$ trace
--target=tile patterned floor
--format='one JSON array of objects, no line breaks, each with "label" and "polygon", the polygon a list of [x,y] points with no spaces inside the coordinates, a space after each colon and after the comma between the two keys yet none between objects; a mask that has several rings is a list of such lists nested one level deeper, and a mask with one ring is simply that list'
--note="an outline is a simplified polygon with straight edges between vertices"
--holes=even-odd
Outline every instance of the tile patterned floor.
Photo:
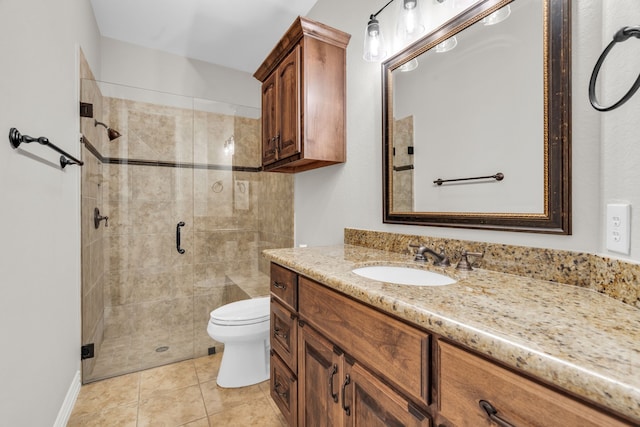
[{"label": "tile patterned floor", "polygon": [[269,395],[269,383],[265,382],[252,386],[236,389],[226,389],[218,387],[215,381],[222,354],[210,356],[185,361],[88,384],[82,387],[68,423],[69,427],[83,426],[98,427],[178,427],[249,426],[272,427],[285,427],[286,423]]}]

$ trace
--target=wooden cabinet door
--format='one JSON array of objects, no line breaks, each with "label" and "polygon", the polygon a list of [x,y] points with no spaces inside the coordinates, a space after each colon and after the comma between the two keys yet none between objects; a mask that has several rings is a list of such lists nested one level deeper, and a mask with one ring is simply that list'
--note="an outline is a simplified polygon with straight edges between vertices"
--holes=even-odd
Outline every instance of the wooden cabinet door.
[{"label": "wooden cabinet door", "polygon": [[278,84],[277,88],[278,92],[279,124],[279,134],[276,135],[278,147],[278,160],[283,159],[296,154],[300,152],[300,128],[301,124],[300,117],[301,95],[300,88],[301,84],[300,71],[300,46],[296,46],[292,52],[284,59],[276,71],[278,75]]},{"label": "wooden cabinet door", "polygon": [[297,381],[295,376],[282,361],[275,351],[271,351],[270,366],[271,373],[270,376],[270,394],[273,400],[280,410],[290,427],[296,427],[298,405],[297,396]]},{"label": "wooden cabinet door", "polygon": [[333,344],[316,332],[308,324],[298,328],[299,343],[298,348],[298,400],[299,404],[298,421],[298,427],[324,426],[339,426],[343,423],[340,403],[340,396],[341,378],[345,377],[342,357],[339,350],[334,348]]},{"label": "wooden cabinet door", "polygon": [[347,366],[348,381],[343,390],[345,394],[345,426],[352,427],[386,427],[390,426],[427,427],[431,426],[430,418],[408,401],[356,362],[353,366]]},{"label": "wooden cabinet door", "polygon": [[277,100],[277,71],[270,75],[264,82],[262,86],[262,164],[269,164],[277,161],[277,135],[278,131]]}]

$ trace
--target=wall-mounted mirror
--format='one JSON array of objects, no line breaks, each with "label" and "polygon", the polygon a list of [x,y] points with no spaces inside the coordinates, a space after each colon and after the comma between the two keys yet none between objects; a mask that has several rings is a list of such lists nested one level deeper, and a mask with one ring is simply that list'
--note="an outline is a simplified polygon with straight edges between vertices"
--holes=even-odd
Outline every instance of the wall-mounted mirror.
[{"label": "wall-mounted mirror", "polygon": [[383,112],[384,222],[421,225],[474,228],[565,234],[571,234],[570,219],[570,0],[481,0],[450,21],[383,63]]}]

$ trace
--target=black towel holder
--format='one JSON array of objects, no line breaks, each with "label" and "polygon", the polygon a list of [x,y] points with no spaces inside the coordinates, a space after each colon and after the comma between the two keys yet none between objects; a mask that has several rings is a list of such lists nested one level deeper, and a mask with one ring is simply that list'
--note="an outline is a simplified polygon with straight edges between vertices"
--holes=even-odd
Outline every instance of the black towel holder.
[{"label": "black towel holder", "polygon": [[77,165],[82,166],[84,162],[75,158],[58,147],[49,141],[49,139],[45,137],[34,138],[27,135],[23,135],[15,128],[11,128],[9,134],[9,139],[11,146],[15,149],[19,147],[21,143],[26,143],[37,142],[48,147],[61,154],[60,159],[59,159],[61,168],[64,169],[66,165]]},{"label": "black towel holder", "polygon": [[623,27],[614,34],[613,39],[601,54],[597,61],[591,76],[589,86],[589,99],[592,106],[597,110],[603,112],[614,110],[622,105],[630,99],[640,87],[640,74],[628,92],[617,102],[607,107],[600,105],[595,94],[595,87],[599,71],[605,59],[614,46],[619,42],[623,42],[632,37],[640,38],[640,26],[634,27]]}]

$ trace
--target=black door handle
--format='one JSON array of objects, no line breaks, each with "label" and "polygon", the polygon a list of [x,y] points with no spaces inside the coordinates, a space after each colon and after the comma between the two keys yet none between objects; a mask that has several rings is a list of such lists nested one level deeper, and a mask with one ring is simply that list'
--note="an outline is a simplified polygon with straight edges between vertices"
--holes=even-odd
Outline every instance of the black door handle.
[{"label": "black door handle", "polygon": [[182,221],[177,224],[176,229],[176,248],[178,252],[178,253],[183,254],[185,253],[185,250],[180,247],[181,245],[181,230],[180,232],[181,227],[185,226],[185,222]]}]

